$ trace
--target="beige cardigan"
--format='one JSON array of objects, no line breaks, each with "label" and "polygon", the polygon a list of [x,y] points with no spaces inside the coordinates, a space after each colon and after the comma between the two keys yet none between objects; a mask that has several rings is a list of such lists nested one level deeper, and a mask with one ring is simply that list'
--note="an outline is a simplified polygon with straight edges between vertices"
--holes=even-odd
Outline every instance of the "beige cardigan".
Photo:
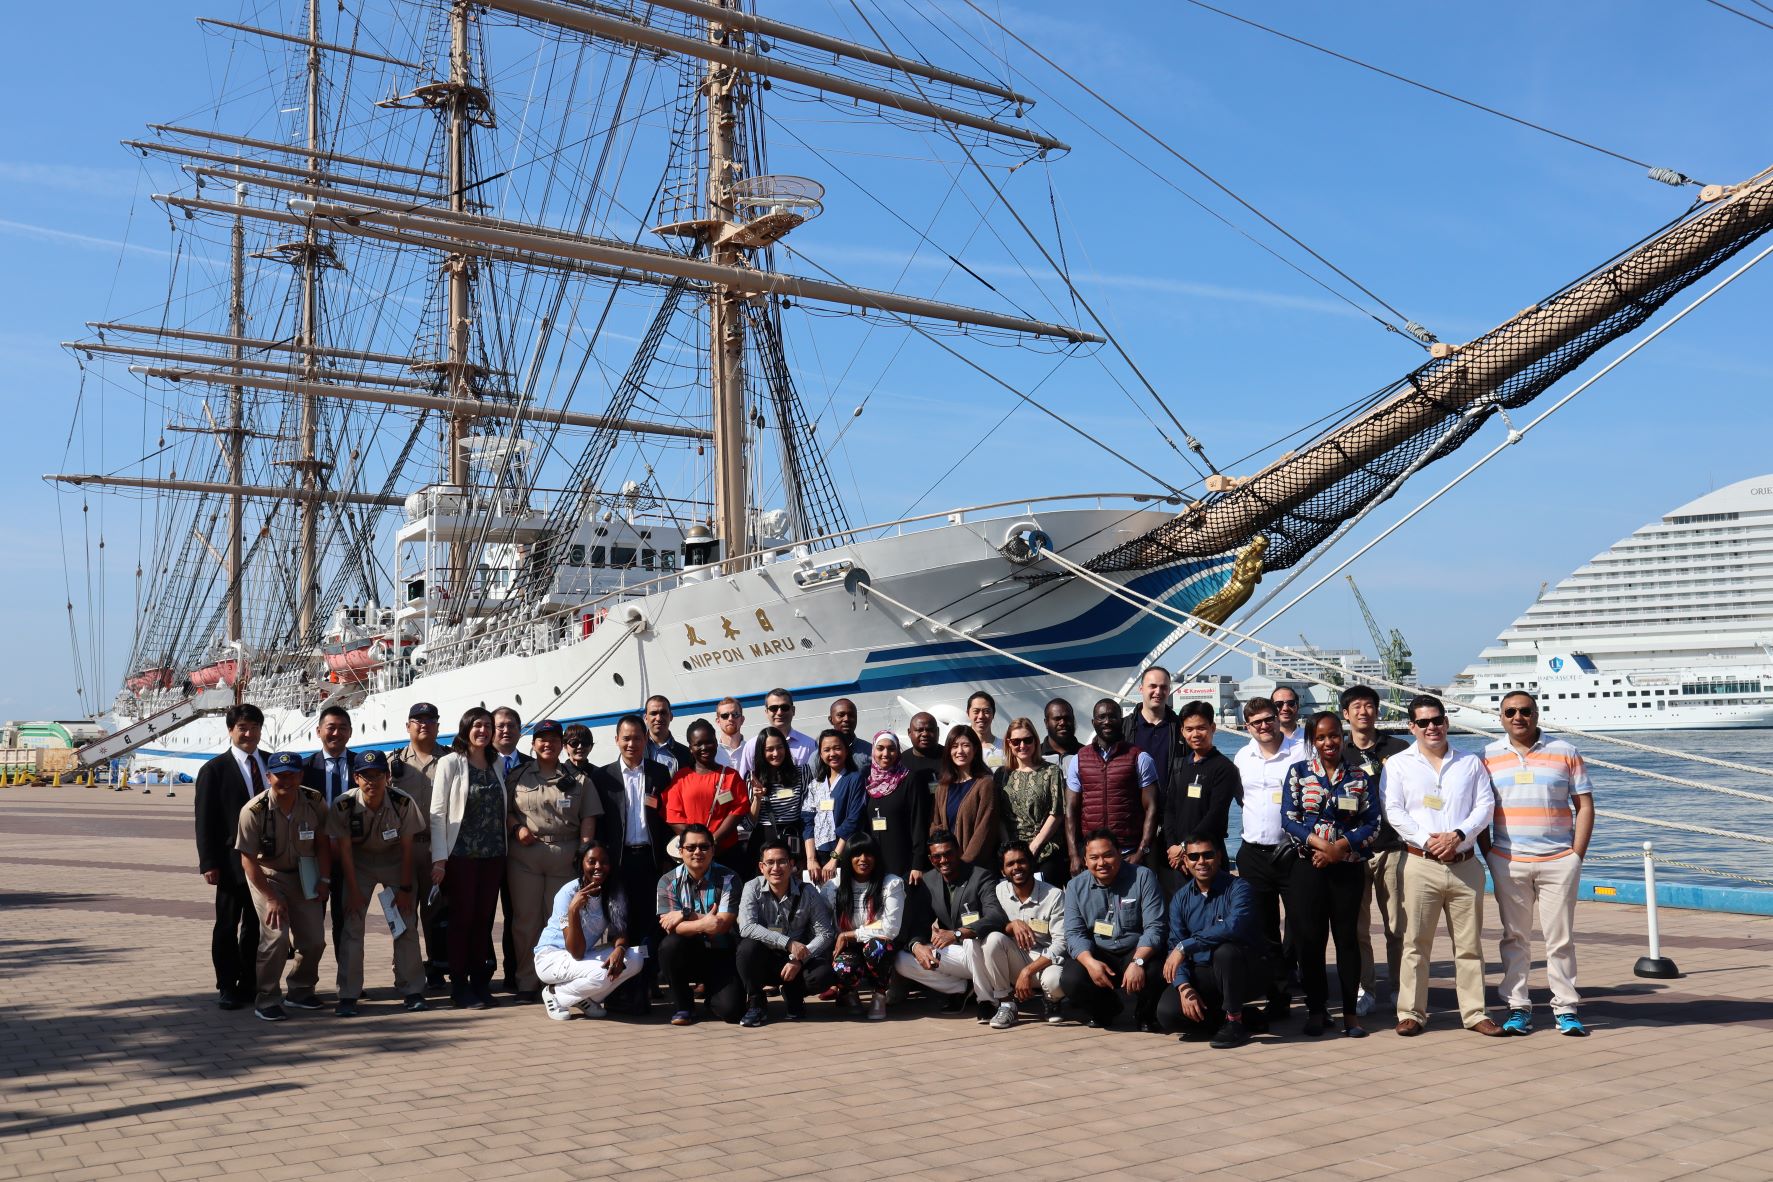
[{"label": "beige cardigan", "polygon": [[[436,861],[446,861],[460,831],[469,784],[470,765],[465,755],[452,751],[441,758],[436,765],[429,817],[433,856]],[[488,762],[501,788],[506,789],[502,761],[495,757]],[[501,836],[506,837],[505,826],[501,824]]]}]

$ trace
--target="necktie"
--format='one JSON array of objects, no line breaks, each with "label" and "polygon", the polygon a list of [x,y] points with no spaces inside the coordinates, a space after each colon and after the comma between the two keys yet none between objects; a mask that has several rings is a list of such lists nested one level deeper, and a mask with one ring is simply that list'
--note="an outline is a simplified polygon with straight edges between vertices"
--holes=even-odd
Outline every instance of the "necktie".
[{"label": "necktie", "polygon": [[334,758],[329,761],[330,769],[329,777],[331,786],[328,795],[329,802],[337,798],[344,790],[341,773],[343,762],[341,758]]},{"label": "necktie", "polygon": [[247,760],[249,768],[253,794],[257,795],[265,791],[263,776],[256,753],[250,753]]}]

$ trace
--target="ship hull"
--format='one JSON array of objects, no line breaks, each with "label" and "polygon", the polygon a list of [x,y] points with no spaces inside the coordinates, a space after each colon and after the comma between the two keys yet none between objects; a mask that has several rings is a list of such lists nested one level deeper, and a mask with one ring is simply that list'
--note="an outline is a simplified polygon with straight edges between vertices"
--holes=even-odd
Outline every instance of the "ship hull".
[{"label": "ship hull", "polygon": [[[999,700],[999,730],[1018,714],[1038,718],[1047,699],[1066,696],[1085,720],[1097,692],[1121,696],[1133,675],[1172,634],[1173,625],[1072,577],[1030,582],[1025,576],[1054,572],[1049,564],[1016,565],[1000,551],[1009,536],[1032,524],[1076,562],[1143,534],[1169,518],[1164,511],[1089,509],[961,522],[819,552],[809,560],[777,562],[619,602],[588,637],[570,615],[557,633],[532,630],[521,639],[530,650],[474,661],[351,701],[355,749],[393,749],[404,745],[407,710],[417,700],[438,705],[446,737],[467,707],[512,705],[528,722],[546,716],[593,727],[596,757],[613,758],[612,725],[655,693],[671,699],[681,728],[730,695],[753,707],[774,687],[788,688],[803,705],[795,722],[801,730],[817,732],[832,698],[855,700],[863,735],[882,729],[904,730],[912,713],[930,709],[943,723],[962,719],[967,695],[982,688]],[[1232,556],[1218,556],[1132,574],[1124,585],[1187,610],[1222,590],[1232,575]],[[136,754],[139,761],[189,775],[227,744],[220,719],[203,719]],[[263,748],[305,750],[315,747],[316,709],[268,708]],[[1002,656],[878,599],[856,585],[862,581],[936,621],[1013,655]],[[760,710],[752,710],[747,735],[765,723]],[[821,570],[833,572],[827,581],[796,579]]]}]

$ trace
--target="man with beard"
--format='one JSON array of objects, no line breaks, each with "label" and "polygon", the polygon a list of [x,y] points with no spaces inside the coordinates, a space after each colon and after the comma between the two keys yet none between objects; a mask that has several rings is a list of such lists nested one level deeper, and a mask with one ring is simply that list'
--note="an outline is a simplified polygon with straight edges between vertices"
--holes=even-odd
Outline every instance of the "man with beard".
[{"label": "man with beard", "polygon": [[1076,735],[1076,722],[1074,710],[1070,702],[1062,698],[1054,698],[1045,705],[1044,720],[1047,732],[1041,755],[1049,762],[1062,764],[1067,757],[1075,755],[1082,746]]},{"label": "man with beard", "polygon": [[1114,699],[1103,698],[1091,711],[1095,740],[1065,762],[1067,797],[1067,831],[1070,837],[1071,867],[1074,876],[1084,869],[1083,834],[1101,830],[1112,833],[1119,844],[1118,853],[1134,866],[1142,866],[1148,858],[1155,835],[1157,814],[1157,774],[1151,757],[1124,741],[1122,708]]}]

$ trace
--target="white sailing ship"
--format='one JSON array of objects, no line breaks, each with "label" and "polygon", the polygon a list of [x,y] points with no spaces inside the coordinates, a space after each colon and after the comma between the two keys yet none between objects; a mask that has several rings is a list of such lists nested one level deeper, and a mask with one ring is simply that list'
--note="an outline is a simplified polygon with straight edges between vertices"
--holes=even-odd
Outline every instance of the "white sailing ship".
[{"label": "white sailing ship", "polygon": [[[1511,689],[1527,689],[1538,695],[1548,725],[1600,732],[1773,727],[1773,474],[1744,480],[1701,496],[1636,529],[1541,595],[1448,688],[1453,699],[1494,709]],[[1482,712],[1460,710],[1459,721],[1494,729],[1494,720]]]},{"label": "white sailing ship", "polygon": [[[931,338],[994,387],[1033,397],[974,359],[979,334],[1075,352],[1120,347],[1058,267],[1081,326],[846,285],[783,242],[822,211],[822,184],[769,171],[763,110],[770,101],[820,102],[862,125],[930,130],[964,154],[1035,161],[1065,146],[1029,123],[1031,100],[1007,83],[934,64],[918,49],[859,44],[771,19],[741,0],[595,4],[558,0],[396,0],[376,22],[308,0],[288,28],[214,22],[289,58],[238,126],[157,125],[130,145],[189,181],[155,200],[227,242],[231,272],[210,284],[176,273],[165,315],[101,324],[70,347],[95,369],[122,365],[189,411],[125,470],[53,475],[65,485],[151,492],[155,523],[125,690],[112,711],[144,758],[187,773],[225,744],[219,719],[196,708],[198,690],[224,688],[265,707],[271,746],[307,745],[323,705],[347,705],[361,746],[398,746],[410,702],[436,702],[447,721],[477,703],[604,726],[658,692],[692,715],[729,693],[753,703],[776,685],[808,698],[853,697],[866,732],[987,689],[1018,714],[1082,685],[1114,688],[1176,634],[1150,604],[1223,623],[1266,574],[1300,563],[1347,519],[1462,443],[1495,413],[1525,404],[1773,226],[1773,176],[1713,187],[1660,230],[1470,343],[1433,341],[1426,362],[1251,476],[1221,472],[1150,386],[1151,421],[1193,473],[1146,473],[1134,492],[1062,492],[1037,478],[1013,500],[868,525],[852,523],[796,384],[787,341],[837,312]],[[509,81],[489,60],[520,43],[549,78]],[[1016,212],[1010,183],[986,179],[994,198],[1045,259],[1054,257]],[[605,332],[609,316],[627,311],[634,333]]]}]

